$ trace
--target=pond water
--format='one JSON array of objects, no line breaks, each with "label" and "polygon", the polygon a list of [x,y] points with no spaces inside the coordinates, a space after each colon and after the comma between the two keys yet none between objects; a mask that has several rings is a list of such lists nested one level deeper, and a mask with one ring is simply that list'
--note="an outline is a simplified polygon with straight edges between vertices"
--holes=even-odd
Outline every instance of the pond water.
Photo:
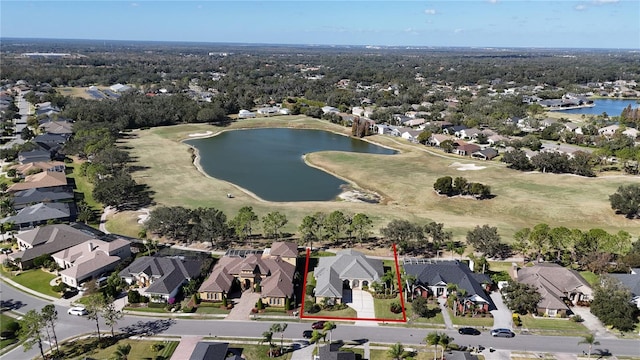
[{"label": "pond water", "polygon": [[324,201],[334,199],[341,191],[341,186],[348,183],[319,169],[308,166],[303,159],[304,154],[327,150],[389,155],[397,152],[368,142],[320,130],[312,130],[269,128],[261,129],[226,131],[214,137],[184,141],[198,150],[202,169],[210,176],[233,183],[252,192],[262,199],[279,202],[290,201]]},{"label": "pond water", "polygon": [[629,105],[633,108],[640,107],[640,104],[635,100],[613,99],[598,99],[594,100],[595,107],[557,111],[560,113],[580,114],[591,115],[599,115],[605,112],[610,116],[620,116],[623,109]]}]

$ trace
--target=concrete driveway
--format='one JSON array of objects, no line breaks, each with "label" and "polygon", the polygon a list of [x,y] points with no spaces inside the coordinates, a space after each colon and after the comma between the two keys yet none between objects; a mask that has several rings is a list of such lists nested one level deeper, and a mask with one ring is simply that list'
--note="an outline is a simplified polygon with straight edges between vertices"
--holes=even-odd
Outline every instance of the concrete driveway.
[{"label": "concrete driveway", "polygon": [[492,310],[491,313],[494,319],[493,328],[503,328],[512,329],[512,313],[510,309],[504,304],[501,293],[496,290],[489,295],[496,306],[497,310]]},{"label": "concrete driveway", "polygon": [[[357,311],[357,318],[367,318],[371,319],[375,318],[374,302],[371,294],[367,291],[362,290],[358,289],[352,289],[351,292],[351,301],[346,303],[350,307]],[[376,326],[378,322],[370,321],[356,321],[356,325],[371,326]]]}]

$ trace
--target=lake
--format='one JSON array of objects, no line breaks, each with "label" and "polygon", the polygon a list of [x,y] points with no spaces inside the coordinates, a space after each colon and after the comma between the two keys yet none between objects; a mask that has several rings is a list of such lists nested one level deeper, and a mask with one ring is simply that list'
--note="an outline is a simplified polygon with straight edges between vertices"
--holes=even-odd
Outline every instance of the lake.
[{"label": "lake", "polygon": [[557,111],[560,113],[580,114],[591,115],[599,115],[605,112],[610,116],[620,116],[623,109],[630,105],[634,108],[636,107],[640,107],[636,100],[610,99],[598,99],[594,100],[595,107]]},{"label": "lake", "polygon": [[334,199],[341,191],[341,186],[347,182],[323,171],[309,166],[303,160],[304,154],[321,151],[340,151],[386,155],[396,154],[396,151],[369,143],[365,141],[319,130],[309,130],[276,128],[226,131],[214,137],[184,141],[198,150],[202,169],[210,176],[230,182],[250,191],[265,200],[278,202],[293,201],[325,201]]}]

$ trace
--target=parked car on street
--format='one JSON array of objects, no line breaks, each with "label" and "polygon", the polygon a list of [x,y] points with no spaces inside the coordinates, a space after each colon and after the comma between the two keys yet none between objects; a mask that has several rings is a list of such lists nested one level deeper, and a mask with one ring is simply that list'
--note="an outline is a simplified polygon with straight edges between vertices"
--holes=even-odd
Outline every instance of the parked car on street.
[{"label": "parked car on street", "polygon": [[87,310],[85,308],[81,307],[73,307],[68,310],[68,314],[70,315],[83,316],[88,314]]},{"label": "parked car on street", "polygon": [[326,322],[327,321],[317,321],[312,324],[311,328],[315,330],[319,330],[323,329]]},{"label": "parked car on street", "polygon": [[308,339],[310,339],[312,337],[313,331],[311,330],[307,330],[303,331],[303,338]]},{"label": "parked car on street", "polygon": [[502,328],[498,328],[496,329],[492,329],[491,331],[491,335],[494,337],[504,337],[511,338],[515,336],[515,332],[514,334],[510,329]]},{"label": "parked car on street", "polygon": [[459,334],[466,335],[480,335],[481,332],[475,328],[471,327],[462,327],[458,329]]}]

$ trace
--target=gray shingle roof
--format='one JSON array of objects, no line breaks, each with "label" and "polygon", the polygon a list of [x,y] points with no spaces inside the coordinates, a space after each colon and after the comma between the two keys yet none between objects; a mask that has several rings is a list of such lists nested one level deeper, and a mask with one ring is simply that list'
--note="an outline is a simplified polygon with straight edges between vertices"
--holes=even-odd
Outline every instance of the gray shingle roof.
[{"label": "gray shingle roof", "polygon": [[619,280],[625,287],[629,289],[633,296],[640,296],[640,274],[610,274],[615,278]]},{"label": "gray shingle roof", "polygon": [[465,290],[469,296],[477,296],[481,298],[489,304],[490,308],[496,308],[491,299],[485,292],[482,283],[491,283],[491,279],[487,275],[473,273],[466,264],[458,261],[440,261],[442,262],[419,264],[405,264],[404,268],[407,274],[415,276],[419,285],[432,286],[439,283],[452,284],[456,284],[461,288]]},{"label": "gray shingle roof", "polygon": [[133,263],[119,273],[120,277],[134,277],[138,274],[144,273],[154,280],[145,292],[149,293],[164,295],[168,295],[179,286],[198,275],[200,270],[201,261],[193,259],[186,260],[178,257],[155,257],[145,256],[135,260]]},{"label": "gray shingle roof", "polygon": [[71,214],[71,209],[69,203],[40,203],[23,208],[16,214],[0,220],[0,223],[11,222],[15,223],[16,225],[29,224],[33,223],[36,224],[48,221],[48,220],[65,219],[70,218]]},{"label": "gray shingle roof", "polygon": [[351,279],[365,280],[372,282],[377,281],[383,276],[384,272],[383,265],[381,260],[371,259],[367,258],[364,254],[354,250],[345,250],[337,253],[335,257],[323,257],[319,259],[319,263],[313,272],[317,280],[316,291],[316,296],[325,296],[338,297],[342,295],[342,281],[346,279],[353,280]]},{"label": "gray shingle roof", "polygon": [[60,200],[65,200],[74,199],[73,190],[66,186],[59,186],[61,187],[37,188],[29,189],[15,192],[13,195],[13,201],[14,207],[18,209],[23,207],[27,204],[42,202],[54,202]]},{"label": "gray shingle roof", "polygon": [[200,342],[198,342],[189,357],[189,360],[222,360],[226,359],[229,344],[227,343]]}]

